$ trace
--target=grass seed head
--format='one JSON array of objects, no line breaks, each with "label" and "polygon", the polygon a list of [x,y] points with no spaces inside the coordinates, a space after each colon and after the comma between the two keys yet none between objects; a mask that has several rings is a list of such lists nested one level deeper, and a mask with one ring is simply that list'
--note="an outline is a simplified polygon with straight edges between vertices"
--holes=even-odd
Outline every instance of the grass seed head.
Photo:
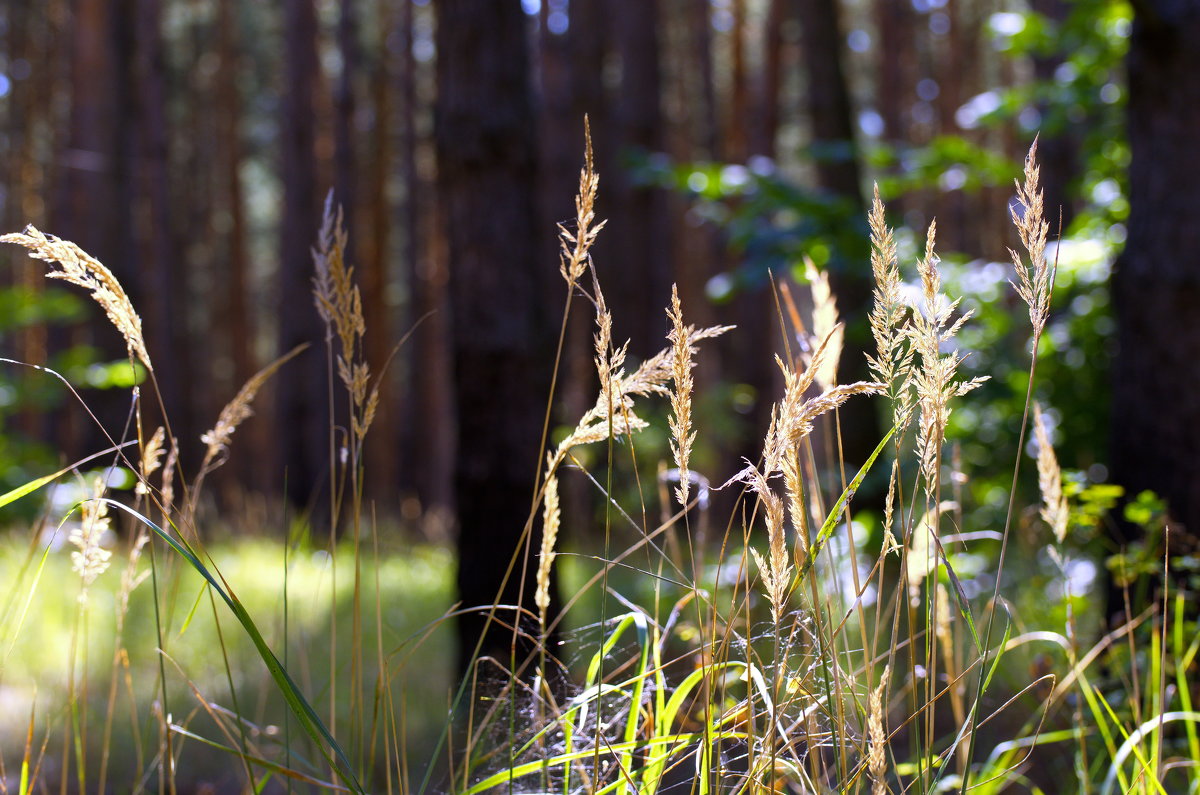
[{"label": "grass seed head", "polygon": [[88,588],[110,565],[112,553],[101,546],[103,536],[110,530],[111,520],[108,514],[108,505],[103,499],[106,488],[104,480],[98,477],[93,482],[93,497],[80,505],[80,524],[69,533],[68,542],[77,548],[71,554],[73,570],[80,576],[84,587],[79,596],[81,602],[86,601]]},{"label": "grass seed head", "polygon": [[684,326],[677,286],[672,284],[672,304],[667,314],[673,325],[667,339],[671,342],[672,358],[672,378],[675,386],[671,393],[672,415],[670,423],[672,434],[671,446],[679,472],[680,482],[675,495],[683,506],[687,504],[690,484],[688,469],[690,454],[695,435],[691,428],[691,398],[693,383],[691,374],[693,349],[689,344],[689,330]]},{"label": "grass seed head", "polygon": [[1016,206],[1011,207],[1012,220],[1018,231],[1022,244],[1029,256],[1029,266],[1024,265],[1021,257],[1016,251],[1009,249],[1017,276],[1017,281],[1012,283],[1015,290],[1028,306],[1030,319],[1035,335],[1040,335],[1048,318],[1050,298],[1053,287],[1053,269],[1046,260],[1045,251],[1050,223],[1044,218],[1044,197],[1040,185],[1040,168],[1036,162],[1037,142],[1035,138],[1026,158],[1024,169],[1024,183],[1016,182],[1016,195],[1021,207],[1020,212]]},{"label": "grass seed head", "polygon": [[828,272],[819,271],[807,256],[805,262],[806,275],[808,279],[813,302],[812,325],[815,348],[818,342],[824,342],[828,348],[814,374],[814,380],[824,391],[836,386],[838,366],[842,354],[844,335],[844,328],[840,322],[835,298],[831,289]]},{"label": "grass seed head", "polygon": [[1069,505],[1062,489],[1062,474],[1045,423],[1044,414],[1040,406],[1035,402],[1034,409],[1035,433],[1038,447],[1037,464],[1039,487],[1043,502],[1040,513],[1043,519],[1051,529],[1057,543],[1061,545],[1065,539],[1069,521]]},{"label": "grass seed head", "polygon": [[60,279],[90,291],[93,299],[104,309],[109,319],[125,339],[130,356],[138,358],[149,371],[154,370],[143,338],[141,320],[127,295],[114,275],[101,263],[72,242],[44,234],[30,224],[22,233],[0,236],[0,242],[15,243],[28,249],[29,257],[51,263],[58,263],[62,270],[52,270],[46,274],[47,278]]},{"label": "grass seed head", "polygon": [[872,781],[872,795],[883,795],[889,791],[885,780],[887,738],[884,722],[883,696],[890,676],[890,666],[886,666],[879,682],[870,695],[868,710],[868,741],[869,739],[867,765]]},{"label": "grass seed head", "polygon": [[540,623],[544,626],[550,601],[550,574],[552,569],[561,517],[557,476],[551,473],[545,483],[543,498],[543,533],[536,579],[535,603],[539,612]]},{"label": "grass seed head", "polygon": [[135,487],[135,494],[140,495],[147,495],[149,491],[149,477],[161,466],[161,458],[164,452],[165,432],[163,427],[159,426],[146,444],[142,451],[140,463],[140,476]]},{"label": "grass seed head", "polygon": [[578,192],[575,200],[576,210],[575,232],[570,231],[563,223],[558,225],[560,240],[560,271],[569,288],[573,289],[586,270],[590,261],[590,250],[606,221],[596,222],[594,208],[599,178],[594,168],[590,124],[585,116],[585,164],[581,171]]}]

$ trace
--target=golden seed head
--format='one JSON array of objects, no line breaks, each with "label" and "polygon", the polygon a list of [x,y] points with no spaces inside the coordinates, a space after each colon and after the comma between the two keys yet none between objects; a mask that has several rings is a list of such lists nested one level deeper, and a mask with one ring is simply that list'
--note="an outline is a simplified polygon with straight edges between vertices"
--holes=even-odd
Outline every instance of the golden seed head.
[{"label": "golden seed head", "polygon": [[127,295],[114,275],[102,264],[72,242],[44,234],[29,224],[22,233],[0,236],[0,242],[15,243],[26,248],[31,258],[61,265],[61,270],[51,270],[45,276],[71,283],[90,291],[93,298],[105,311],[110,321],[124,337],[130,356],[138,358],[148,370],[154,371],[143,338],[141,320]]}]

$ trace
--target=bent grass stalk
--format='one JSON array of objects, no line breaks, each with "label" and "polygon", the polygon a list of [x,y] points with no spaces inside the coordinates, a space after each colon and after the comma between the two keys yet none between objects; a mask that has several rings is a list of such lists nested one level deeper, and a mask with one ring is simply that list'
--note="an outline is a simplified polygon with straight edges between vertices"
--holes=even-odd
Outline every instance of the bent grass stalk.
[{"label": "bent grass stalk", "polygon": [[[536,577],[537,658],[511,661],[507,688],[488,710],[473,702],[463,767],[452,762],[450,775],[463,795],[514,788],[519,778],[540,776],[541,791],[655,794],[686,767],[698,791],[775,792],[788,781],[808,791],[887,792],[951,787],[986,795],[1023,780],[1021,768],[1039,746],[1077,740],[1081,754],[1100,749],[1089,765],[1103,791],[1161,792],[1170,765],[1164,739],[1173,726],[1195,758],[1200,743],[1188,675],[1200,645],[1186,635],[1182,595],[1175,595],[1173,625],[1149,629],[1149,653],[1132,682],[1143,694],[1132,721],[1109,702],[1088,668],[1152,617],[1149,611],[1079,655],[1070,611],[1066,633],[1028,632],[1014,638],[1008,622],[995,649],[991,644],[1016,496],[1018,457],[986,629],[981,633],[946,549],[954,542],[942,529],[965,514],[957,487],[954,504],[942,499],[942,455],[952,403],[980,382],[960,379],[953,337],[970,316],[943,292],[931,224],[918,268],[922,296],[914,306],[904,300],[895,242],[877,192],[870,215],[875,292],[871,381],[839,386],[834,369],[841,335],[830,291],[812,274],[816,312],[800,356],[779,361],[783,389],[763,441],[762,456],[725,483],[743,486],[741,526],[732,515],[717,560],[723,571],[708,589],[694,552],[691,572],[665,553],[657,539],[678,523],[690,527],[694,435],[691,372],[698,342],[728,330],[685,327],[677,288],[671,292],[669,346],[635,368],[613,336],[613,317],[598,284],[589,249],[603,225],[595,221],[596,184],[588,141],[572,232],[562,228],[561,270],[568,292],[563,329],[576,290],[595,306],[594,358],[600,385],[597,399],[559,444],[547,446],[551,393],[531,508],[521,546],[530,551],[539,512],[542,527]],[[190,538],[205,477],[219,465],[256,389],[282,361],[255,375],[204,438],[208,451],[189,492],[185,489],[180,530],[172,525],[177,447],[166,429],[141,439],[138,501],[133,509],[97,495],[80,510],[115,508],[135,518],[142,538],[157,536],[203,578],[215,614],[218,595],[250,639],[293,716],[334,773],[328,782],[274,761],[247,735],[226,661],[234,717],[217,712],[193,691],[224,736],[224,743],[202,737],[185,719],[167,721],[165,652],[159,655],[162,710],[161,788],[174,787],[172,736],[218,748],[240,760],[252,790],[277,775],[321,787],[366,791],[358,771],[379,768],[373,754],[382,742],[387,787],[408,791],[407,720],[390,683],[403,658],[383,654],[378,567],[375,572],[378,681],[368,706],[361,645],[362,444],[379,401],[379,378],[361,358],[363,326],[352,270],[343,262],[345,232],[329,201],[316,251],[315,298],[328,326],[330,389],[339,380],[349,396],[347,462],[331,478],[332,530],[347,513],[355,535],[355,596],[350,661],[348,755],[333,734],[338,698],[331,693],[329,725],[324,724],[202,547]],[[1034,342],[1020,443],[1033,413],[1043,518],[1051,529],[1063,576],[1071,508],[1032,387],[1055,274],[1049,264],[1034,147],[1017,190],[1025,211],[1013,215],[1031,264],[1014,255],[1016,293],[1029,305]],[[605,537],[600,569],[556,614],[551,611],[550,577],[561,562],[559,488],[565,464],[579,464],[579,447],[606,442],[605,478],[579,467],[605,499]],[[656,395],[669,401],[670,449],[680,476],[673,496],[681,509],[652,529],[615,503],[615,443],[648,427],[646,401]],[[809,434],[829,420],[840,451],[836,409],[851,396],[883,393],[891,404],[892,426],[828,508]],[[862,582],[854,568],[853,594],[839,581],[834,542],[862,480],[888,448],[894,451],[883,521],[883,549]],[[3,240],[25,244],[36,257],[61,262],[67,279],[91,291],[125,338],[129,354],[153,374],[133,308],[104,267],[70,244],[32,230]],[[545,642],[585,591],[602,588],[600,639],[577,689],[555,694],[545,684],[555,660]],[[985,717],[981,705],[1005,654],[1034,641],[1062,649],[1068,667],[1061,679],[1038,678]],[[1015,740],[997,745],[981,764],[972,762],[980,728],[1042,686],[1051,692]],[[119,667],[130,676],[121,634],[128,595],[139,583],[136,541],[126,563],[103,742],[101,780],[105,777]],[[609,619],[609,597],[628,603],[608,575],[620,568],[654,579],[654,612],[631,607]],[[74,741],[77,786],[86,784],[85,705],[71,688],[68,742]],[[1069,692],[1079,694],[1073,730],[1043,732],[1043,723]],[[22,768],[22,795],[37,781],[31,718]],[[672,657],[678,629],[694,608],[696,626],[685,650]],[[64,473],[56,473],[0,496],[0,506],[24,497]],[[101,562],[79,533],[78,565],[84,570]],[[618,522],[638,534],[625,549],[613,549]],[[669,587],[683,593],[660,622],[659,600]],[[538,687],[525,686],[520,672],[535,664]],[[162,487],[149,486],[165,448]],[[25,617],[4,612],[4,636]],[[861,649],[850,642],[850,617],[857,617]],[[473,687],[468,679],[453,698],[452,712]],[[498,726],[508,739],[503,748],[486,739]],[[156,615],[160,583],[150,544]],[[864,592],[876,583],[875,607],[868,609]],[[75,634],[86,655],[85,619]],[[902,758],[900,735],[909,737],[910,755]],[[438,745],[455,751],[448,728]],[[488,621],[508,621],[492,604]],[[162,523],[147,519],[151,507],[162,510]],[[536,709],[519,712],[525,698],[536,699]],[[522,714],[534,715],[528,731],[518,724]],[[905,430],[916,419],[915,449]],[[1158,615],[1165,617],[1172,603],[1165,595]],[[505,577],[516,575],[517,549]],[[1180,702],[1167,701],[1172,680]]]}]

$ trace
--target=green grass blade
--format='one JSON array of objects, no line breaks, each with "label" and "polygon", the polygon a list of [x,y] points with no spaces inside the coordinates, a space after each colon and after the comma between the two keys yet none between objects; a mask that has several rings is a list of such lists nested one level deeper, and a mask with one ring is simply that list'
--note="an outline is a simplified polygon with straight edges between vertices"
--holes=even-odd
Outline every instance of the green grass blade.
[{"label": "green grass blade", "polygon": [[76,462],[53,473],[28,482],[0,496],[0,509],[32,493],[82,465],[98,458],[120,450],[131,445],[137,445],[137,440],[131,440],[122,444],[111,447],[88,456]]},{"label": "green grass blade", "polygon": [[[1139,750],[1140,743],[1147,734],[1158,734],[1166,723],[1177,721],[1185,721],[1190,724],[1200,723],[1200,712],[1166,712],[1144,722],[1125,740],[1110,764],[1109,771],[1100,789],[1100,795],[1110,795],[1120,771],[1125,762],[1131,754],[1135,756],[1138,763],[1144,770],[1149,771],[1152,765]],[[1152,784],[1156,792],[1167,795],[1156,776],[1146,775],[1145,780]]]},{"label": "green grass blade", "polygon": [[126,505],[109,499],[102,499],[105,503],[129,514],[153,531],[187,561],[217,592],[238,620],[246,634],[250,638],[289,707],[307,733],[316,744],[330,765],[352,791],[366,794],[344,752],[268,645],[249,614],[232,593],[226,590],[185,541],[177,540],[149,519]]},{"label": "green grass blade", "polygon": [[895,432],[894,426],[885,435],[867,460],[839,497],[824,522],[816,538],[810,547],[806,558],[793,579],[793,585],[800,583],[815,564],[817,556],[833,534],[846,507]]},{"label": "green grass blade", "polygon": [[[208,746],[236,756],[270,771],[301,782],[315,785],[324,788],[347,792],[347,788],[332,782],[327,782],[261,757],[244,752],[238,749],[199,735],[172,722],[169,726],[171,731],[182,736]],[[267,776],[258,784],[257,789],[261,791],[262,785],[271,777]]]}]

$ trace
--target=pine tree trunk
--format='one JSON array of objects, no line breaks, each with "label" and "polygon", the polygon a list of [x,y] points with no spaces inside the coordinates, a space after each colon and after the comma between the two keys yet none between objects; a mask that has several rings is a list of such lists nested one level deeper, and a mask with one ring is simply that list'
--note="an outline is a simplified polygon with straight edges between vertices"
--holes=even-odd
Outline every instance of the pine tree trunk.
[{"label": "pine tree trunk", "polygon": [[[536,133],[530,95],[525,18],[518,0],[480,4],[471,0],[442,0],[438,3],[436,132],[439,195],[448,244],[457,443],[455,482],[459,564],[458,593],[465,608],[520,604],[532,611],[536,555],[520,539],[530,513],[533,478],[541,460],[539,448],[544,401],[549,388],[548,333],[538,279],[556,272],[538,261],[536,223]],[[533,646],[496,622],[485,626],[485,613],[469,612],[459,623],[460,663],[465,674],[477,641],[483,635],[482,653],[508,668],[512,652],[519,666]],[[511,627],[513,612],[505,607],[498,619]],[[505,584],[506,566],[516,560]]]},{"label": "pine tree trunk", "polygon": [[280,459],[272,474],[286,478],[286,497],[296,507],[321,506],[317,497],[329,472],[328,413],[328,379],[322,342],[325,334],[311,296],[312,261],[310,250],[320,225],[314,142],[313,92],[317,81],[316,18],[313,0],[288,0],[285,6],[286,90],[283,98],[281,143],[284,195],[279,278],[279,352],[284,352],[304,342],[315,346],[276,375],[278,401],[275,433]]},{"label": "pine tree trunk", "polygon": [[[1117,319],[1118,350],[1114,363],[1112,459],[1114,480],[1125,487],[1127,499],[1149,489],[1167,501],[1171,525],[1170,540],[1173,553],[1195,553],[1200,526],[1200,361],[1196,351],[1200,335],[1200,226],[1195,222],[1200,202],[1200,160],[1194,156],[1200,120],[1200,2],[1139,2],[1127,57],[1129,88],[1128,131],[1131,154],[1128,238],[1112,278],[1112,297]],[[1122,546],[1139,537],[1136,529],[1123,524],[1115,540]],[[1117,592],[1108,604],[1111,615],[1123,609]],[[1185,584],[1181,575],[1173,587]]]}]

